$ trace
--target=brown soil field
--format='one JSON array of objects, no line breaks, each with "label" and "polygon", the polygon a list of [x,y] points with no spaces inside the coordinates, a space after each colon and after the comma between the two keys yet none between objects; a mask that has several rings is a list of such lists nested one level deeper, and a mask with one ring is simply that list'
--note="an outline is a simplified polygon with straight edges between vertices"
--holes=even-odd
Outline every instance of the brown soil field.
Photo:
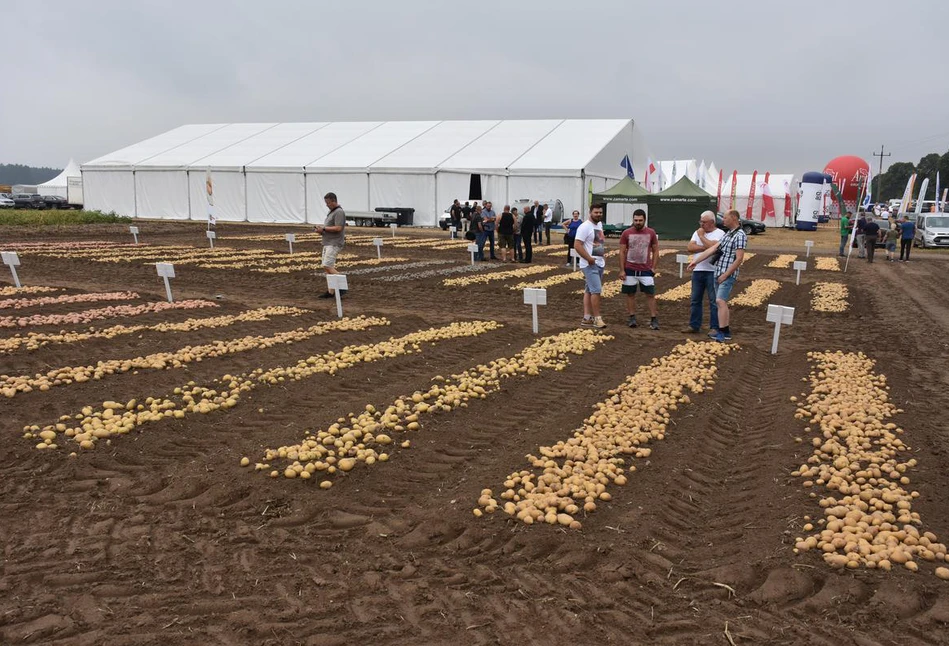
[{"label": "brown soil field", "polygon": [[[345,416],[430,388],[432,380],[515,354],[534,342],[529,309],[514,284],[567,273],[564,246],[533,256],[551,271],[481,284],[444,286],[443,278],[496,273],[524,267],[491,263],[477,272],[442,274],[394,282],[380,278],[466,266],[463,240],[455,249],[427,249],[428,239],[447,240],[447,234],[399,230],[396,248],[385,230],[383,256],[443,262],[413,269],[354,273],[344,303],[345,316],[385,316],[391,324],[195,361],[176,369],[135,371],[0,398],[0,540],[0,643],[112,646],[150,644],[702,644],[933,645],[949,643],[949,583],[934,576],[935,563],[920,561],[919,570],[831,569],[816,551],[793,553],[807,516],[820,518],[822,510],[793,473],[813,451],[790,398],[808,392],[810,351],[865,352],[890,386],[889,396],[903,411],[894,418],[918,463],[911,473],[921,527],[949,543],[949,315],[946,254],[918,253],[909,264],[852,260],[847,273],[808,269],[797,286],[792,271],[765,267],[777,252],[804,254],[802,233],[783,231],[753,237],[736,293],[754,279],[769,278],[782,284],[769,302],[796,307],[794,325],[783,329],[779,354],[770,354],[772,331],[763,306],[733,308],[734,352],[718,359],[714,386],[672,412],[669,430],[648,457],[628,459],[637,468],[593,513],[579,515],[582,529],[520,523],[500,510],[477,518],[472,512],[484,487],[499,492],[507,475],[526,466],[525,455],[565,439],[630,375],[685,341],[688,301],[659,301],[661,330],[651,332],[643,303],[638,303],[641,328],[626,328],[623,295],[603,300],[610,339],[558,370],[503,380],[499,391],[462,408],[429,416],[405,449],[394,443],[389,461],[334,475],[332,488],[240,467],[240,459],[260,462],[266,449],[294,443]],[[0,354],[0,375],[26,375],[254,335],[269,335],[336,320],[335,301],[314,298],[326,289],[318,269],[280,274],[179,265],[172,283],[176,299],[207,299],[218,307],[160,312],[83,324],[0,329],[0,340],[19,334],[186,321],[274,305],[305,307],[308,313],[183,332],[145,332]],[[169,395],[176,387],[273,366],[462,320],[493,320],[504,326],[481,336],[421,344],[417,352],[354,365],[344,371],[254,388],[231,409],[150,423],[84,451],[68,440],[55,450],[36,450],[23,427],[50,424],[87,406]],[[63,313],[164,299],[164,287],[147,261],[112,263],[23,252],[19,274],[23,284],[61,287],[67,293],[133,290],[138,301],[58,304],[0,311],[0,316]],[[548,305],[540,310],[541,337],[577,328],[580,317],[580,279],[548,287]],[[25,242],[131,241],[124,226],[92,227],[3,232],[0,248]],[[163,244],[208,248],[200,223],[140,223],[142,250]],[[218,249],[287,251],[285,241],[235,240],[234,236],[283,235],[284,228],[221,224]],[[850,290],[848,310],[836,314],[813,310],[810,291],[817,281],[843,282]],[[673,254],[660,259],[659,292],[681,285]],[[836,253],[835,232],[819,231],[816,254]],[[347,245],[360,261],[376,257],[371,244]],[[319,252],[318,244],[307,239],[294,245],[297,252]]]}]

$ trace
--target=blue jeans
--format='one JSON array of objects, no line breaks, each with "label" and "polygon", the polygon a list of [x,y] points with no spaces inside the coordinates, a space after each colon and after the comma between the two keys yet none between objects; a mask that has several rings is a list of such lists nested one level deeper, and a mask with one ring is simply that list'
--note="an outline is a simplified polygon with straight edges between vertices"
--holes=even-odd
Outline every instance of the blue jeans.
[{"label": "blue jeans", "polygon": [[727,302],[737,279],[734,275],[731,275],[722,282],[717,284],[716,294],[717,298]]},{"label": "blue jeans", "polygon": [[484,249],[485,243],[487,239],[487,232],[479,231],[476,235],[476,243],[478,247],[478,251],[475,255],[475,260],[480,261],[485,260],[484,253]]},{"label": "blue jeans", "polygon": [[495,252],[495,232],[493,229],[485,232],[490,248],[490,259],[496,259]]},{"label": "blue jeans", "polygon": [[849,235],[841,235],[839,250],[839,255],[841,256],[845,255],[845,248],[849,239]]},{"label": "blue jeans", "polygon": [[522,241],[522,236],[519,234],[514,234],[514,255],[516,260],[522,260],[524,256]]},{"label": "blue jeans", "polygon": [[716,300],[716,284],[714,271],[692,271],[691,294],[689,327],[697,330],[701,328],[703,313],[703,300],[707,293],[710,315],[710,329],[715,330],[719,329],[718,318],[718,310]]}]

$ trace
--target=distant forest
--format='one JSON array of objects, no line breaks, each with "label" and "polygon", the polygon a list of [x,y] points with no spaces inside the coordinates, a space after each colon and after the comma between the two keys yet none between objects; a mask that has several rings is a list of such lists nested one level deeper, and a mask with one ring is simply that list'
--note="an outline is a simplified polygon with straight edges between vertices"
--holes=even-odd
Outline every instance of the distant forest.
[{"label": "distant forest", "polygon": [[0,164],[0,185],[14,185],[18,184],[31,185],[40,184],[56,177],[63,170],[44,167],[34,167],[18,164]]}]

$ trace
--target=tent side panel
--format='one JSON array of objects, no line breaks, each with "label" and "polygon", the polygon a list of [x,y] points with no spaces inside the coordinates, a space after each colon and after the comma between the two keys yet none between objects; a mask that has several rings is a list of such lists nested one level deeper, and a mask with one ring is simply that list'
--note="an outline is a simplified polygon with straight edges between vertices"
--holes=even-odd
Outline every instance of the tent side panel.
[{"label": "tent side panel", "polygon": [[438,171],[435,177],[436,185],[436,218],[441,215],[442,210],[446,208],[452,203],[454,199],[458,199],[463,205],[467,200],[473,205],[475,201],[471,200],[469,194],[471,174],[465,173],[444,171]]},{"label": "tent side panel", "polygon": [[436,226],[438,215],[436,211],[435,194],[435,178],[433,174],[415,174],[373,173],[369,175],[370,207],[406,207],[415,209],[413,224],[417,226]]},{"label": "tent side panel", "polygon": [[121,215],[131,217],[135,216],[135,197],[132,171],[127,170],[119,171],[97,171],[87,170],[82,173],[84,193],[84,208],[107,213],[112,212]]},{"label": "tent side panel", "polygon": [[583,203],[584,191],[582,185],[582,179],[577,177],[565,177],[525,176],[511,175],[509,179],[509,195],[514,201],[523,200],[537,200],[541,202],[558,199],[563,203],[564,216],[568,217],[573,210],[580,210],[581,214],[587,211]]},{"label": "tent side panel", "polygon": [[306,206],[307,222],[314,223],[323,223],[327,212],[323,196],[327,193],[332,192],[336,194],[340,204],[345,211],[370,211],[368,173],[307,173],[306,178]]},{"label": "tent side panel", "polygon": [[146,218],[185,220],[190,218],[189,205],[188,180],[186,171],[155,171],[141,170],[135,172],[135,181],[137,216]]},{"label": "tent side panel", "polygon": [[630,123],[625,127],[590,160],[584,169],[586,174],[619,180],[626,176],[626,170],[620,165],[627,153],[633,163],[636,179],[642,181],[645,172],[646,158],[645,146],[637,145],[634,124]]},{"label": "tent side panel", "polygon": [[248,221],[253,222],[280,223],[306,223],[306,213],[304,176],[302,171],[293,173],[271,172],[246,172],[247,209]]},{"label": "tent side panel", "polygon": [[[243,172],[235,171],[212,171],[211,175],[213,187],[214,215],[217,220],[233,222],[245,221],[246,217],[245,184]],[[206,221],[208,216],[208,198],[206,190],[206,171],[195,169],[189,172],[190,208],[190,216],[192,220]]]}]

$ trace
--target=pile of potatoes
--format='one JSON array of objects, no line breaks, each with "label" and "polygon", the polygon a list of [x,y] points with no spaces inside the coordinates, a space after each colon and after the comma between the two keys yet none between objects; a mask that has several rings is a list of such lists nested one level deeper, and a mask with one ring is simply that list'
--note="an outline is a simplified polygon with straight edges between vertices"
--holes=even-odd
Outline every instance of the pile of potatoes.
[{"label": "pile of potatoes", "polygon": [[41,286],[24,286],[20,287],[10,286],[0,287],[0,297],[16,296],[26,294],[48,293],[51,292],[62,291],[62,288],[58,288]]},{"label": "pile of potatoes", "polygon": [[865,568],[889,570],[896,564],[917,572],[919,561],[946,562],[946,548],[933,533],[920,531],[921,520],[912,503],[920,494],[910,488],[909,470],[918,464],[902,440],[903,430],[890,420],[902,411],[889,401],[885,376],[873,373],[874,362],[863,353],[835,352],[808,352],[808,358],[814,365],[810,375],[811,393],[799,402],[795,419],[807,420],[817,434],[812,438],[813,454],[792,475],[801,478],[811,497],[818,500],[824,516],[814,524],[808,516],[802,530],[814,534],[796,539],[794,553],[818,550],[829,565],[835,568]]},{"label": "pile of potatoes", "polygon": [[[672,414],[679,406],[690,402],[689,393],[699,394],[712,389],[717,372],[716,360],[739,348],[735,345],[688,341],[675,347],[670,353],[642,367],[617,389],[610,391],[608,399],[596,405],[594,412],[568,440],[539,449],[538,454],[525,456],[531,467],[509,474],[497,501],[491,489],[482,490],[474,516],[495,512],[499,507],[506,513],[529,525],[537,522],[580,529],[579,514],[595,512],[598,503],[611,500],[611,494],[606,490],[611,484],[624,485],[627,481],[626,456],[645,458],[651,454],[650,441],[664,439]],[[628,471],[635,472],[635,466],[629,466]]]},{"label": "pile of potatoes", "polygon": [[[255,272],[277,274],[287,274],[299,271],[311,271],[315,268],[313,263],[300,263],[288,265],[256,268],[251,270]],[[344,263],[346,267],[365,266],[374,266],[386,263],[407,262],[409,259],[405,257],[384,257],[359,260],[351,260]]]},{"label": "pile of potatoes", "polygon": [[667,291],[661,293],[656,296],[657,299],[667,301],[677,301],[691,298],[692,287],[691,282],[687,282]]},{"label": "pile of potatoes", "polygon": [[466,276],[454,278],[449,278],[442,281],[444,286],[465,286],[475,284],[481,284],[510,279],[511,278],[521,278],[546,272],[551,271],[555,268],[548,265],[529,265],[522,268],[498,272],[493,272],[470,276]]},{"label": "pile of potatoes", "polygon": [[[248,260],[232,261],[221,259],[215,259],[209,262],[200,262],[195,265],[203,269],[242,269],[275,266],[304,262],[317,262],[321,260],[322,254],[318,252],[298,252],[291,255],[276,256],[272,255]],[[356,254],[344,253],[336,257],[341,260],[355,258]]]},{"label": "pile of potatoes", "polygon": [[139,294],[130,291],[120,292],[87,293],[55,296],[48,296],[29,298],[14,298],[0,301],[0,309],[20,309],[45,305],[124,300],[133,300],[139,298]]},{"label": "pile of potatoes", "polygon": [[848,303],[849,291],[846,285],[840,283],[830,282],[818,282],[813,286],[812,291],[811,306],[813,310],[823,312],[842,312],[848,310]]},{"label": "pile of potatoes", "polygon": [[16,376],[0,375],[0,393],[9,398],[18,392],[47,391],[52,387],[101,379],[110,375],[126,373],[135,370],[159,370],[180,368],[193,362],[199,362],[206,359],[284,344],[290,344],[338,330],[361,330],[380,325],[386,325],[390,322],[384,318],[359,316],[355,318],[331,321],[268,336],[250,335],[235,339],[185,347],[173,352],[161,352],[129,359],[117,359],[100,361],[93,365],[57,368],[30,376]]},{"label": "pile of potatoes", "polygon": [[216,303],[200,300],[185,300],[173,302],[156,302],[137,305],[126,305],[112,306],[64,314],[36,315],[20,317],[0,317],[0,327],[21,327],[68,324],[81,324],[96,320],[107,318],[122,318],[175,309],[193,309],[209,307],[219,307]]},{"label": "pile of potatoes", "polygon": [[756,279],[737,296],[729,302],[729,305],[751,307],[758,307],[768,301],[773,294],[777,292],[781,285],[778,281],[767,279]]},{"label": "pile of potatoes", "polygon": [[0,340],[0,354],[7,354],[23,348],[32,351],[50,344],[67,344],[81,342],[93,339],[111,339],[119,336],[135,334],[148,331],[161,332],[186,332],[200,329],[226,327],[240,322],[259,321],[266,321],[275,316],[299,316],[310,311],[301,308],[280,306],[272,306],[245,311],[239,314],[202,318],[193,318],[177,323],[166,322],[150,325],[125,326],[120,324],[100,330],[92,328],[85,332],[63,331],[56,333],[29,332],[25,336],[17,335]]},{"label": "pile of potatoes", "polygon": [[[570,355],[578,356],[593,350],[599,345],[613,338],[588,329],[579,329],[539,339],[517,355],[476,366],[463,373],[444,378],[436,375],[429,390],[398,398],[383,411],[368,404],[363,411],[341,418],[328,428],[309,435],[300,444],[267,450],[254,470],[263,471],[271,468],[271,461],[282,460],[291,462],[282,472],[285,477],[309,479],[314,473],[332,475],[338,470],[349,471],[357,465],[370,465],[388,460],[387,447],[394,442],[393,435],[397,433],[419,431],[425,415],[466,407],[471,399],[483,399],[500,390],[502,379],[523,376],[535,376],[545,369],[560,371],[568,367]],[[329,488],[332,481],[324,480],[320,487]],[[410,448],[410,439],[400,443],[403,448]],[[250,459],[242,458],[241,466],[249,466]],[[273,469],[269,474],[276,478],[281,472]]]},{"label": "pile of potatoes", "polygon": [[840,272],[840,265],[837,258],[822,256],[815,257],[815,269],[825,271]]},{"label": "pile of potatoes", "polygon": [[769,268],[786,269],[791,267],[793,262],[797,260],[797,256],[793,254],[780,254],[774,258],[765,266]]},{"label": "pile of potatoes", "polygon": [[[105,401],[98,410],[88,406],[74,416],[62,416],[57,424],[44,427],[32,426],[24,428],[26,438],[36,438],[40,432],[44,445],[36,448],[50,448],[59,433],[80,443],[80,448],[91,449],[98,440],[110,438],[113,434],[124,434],[145,423],[170,418],[182,419],[187,415],[195,413],[205,414],[235,406],[243,394],[263,385],[275,385],[290,380],[300,380],[319,373],[334,374],[359,363],[366,363],[419,351],[422,343],[433,343],[443,340],[478,335],[502,327],[498,323],[490,321],[455,322],[446,326],[424,330],[370,345],[348,346],[341,351],[311,356],[288,368],[280,367],[269,370],[257,369],[250,373],[235,376],[228,374],[214,381],[213,387],[199,386],[192,381],[185,386],[174,389],[173,394],[177,399],[148,397],[143,404],[134,399],[126,404]],[[364,323],[355,319],[340,320],[338,329],[364,330]]]},{"label": "pile of potatoes", "polygon": [[546,288],[566,283],[572,280],[582,280],[585,276],[580,272],[569,272],[571,273],[559,274],[543,279],[535,281],[522,282],[509,287],[510,290],[522,290],[526,288]]}]

